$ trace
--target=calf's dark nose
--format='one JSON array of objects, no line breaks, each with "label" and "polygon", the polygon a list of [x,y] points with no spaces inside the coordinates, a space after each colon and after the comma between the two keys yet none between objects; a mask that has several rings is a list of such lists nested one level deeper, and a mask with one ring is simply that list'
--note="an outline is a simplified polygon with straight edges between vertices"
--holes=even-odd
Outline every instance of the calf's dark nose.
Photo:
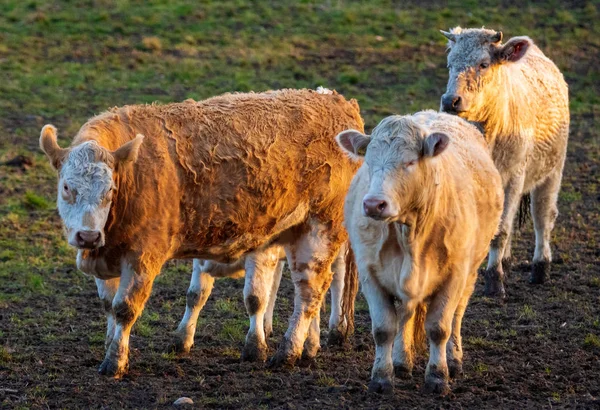
[{"label": "calf's dark nose", "polygon": [[449,113],[456,113],[464,111],[463,106],[463,100],[461,96],[453,94],[444,94],[442,97],[442,111]]},{"label": "calf's dark nose", "polygon": [[91,249],[96,248],[99,243],[101,235],[99,231],[78,231],[76,235],[76,240],[79,247],[83,248],[87,248]]},{"label": "calf's dark nose", "polygon": [[363,205],[365,214],[370,217],[377,217],[381,216],[386,209],[388,205],[386,201],[378,198],[368,198],[363,200]]}]

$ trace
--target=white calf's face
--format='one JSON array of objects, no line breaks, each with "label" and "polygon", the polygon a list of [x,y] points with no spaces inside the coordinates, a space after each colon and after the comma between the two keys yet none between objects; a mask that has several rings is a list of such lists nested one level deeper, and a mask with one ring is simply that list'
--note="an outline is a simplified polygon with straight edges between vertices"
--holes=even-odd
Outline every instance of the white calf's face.
[{"label": "white calf's face", "polygon": [[434,183],[434,169],[428,160],[442,152],[448,143],[448,137],[443,134],[428,134],[408,117],[392,116],[384,119],[374,130],[372,136],[367,136],[353,130],[345,131],[337,136],[338,143],[353,157],[363,156],[367,165],[370,179],[368,191],[363,200],[363,215],[374,219],[389,222],[397,221],[403,222],[408,212],[412,211],[420,202],[425,186],[430,183]]},{"label": "white calf's face", "polygon": [[109,213],[114,189],[113,170],[109,164],[113,160],[104,149],[100,147],[93,141],[89,141],[73,148],[62,165],[59,175],[57,202],[59,213],[65,226],[68,243],[74,247],[93,249],[104,245],[104,229]]},{"label": "white calf's face", "polygon": [[57,207],[65,227],[67,238],[69,244],[80,249],[95,249],[105,245],[105,234],[104,230],[108,217],[113,199],[115,189],[114,174],[117,168],[136,161],[144,136],[139,134],[132,140],[124,144],[115,151],[109,151],[94,140],[89,140],[73,147],[66,149],[60,148],[57,143],[56,127],[47,124],[42,130],[40,138],[40,146],[58,173],[58,184]]}]

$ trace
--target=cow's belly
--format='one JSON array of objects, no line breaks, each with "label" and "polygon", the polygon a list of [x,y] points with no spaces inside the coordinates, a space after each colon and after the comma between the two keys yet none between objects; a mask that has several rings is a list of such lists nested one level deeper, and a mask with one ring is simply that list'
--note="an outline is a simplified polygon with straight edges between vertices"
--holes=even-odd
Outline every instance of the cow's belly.
[{"label": "cow's belly", "polygon": [[302,203],[291,212],[280,218],[272,218],[277,222],[266,224],[248,226],[245,232],[239,233],[239,230],[232,230],[232,234],[223,233],[209,241],[206,236],[211,235],[210,229],[198,229],[199,234],[187,238],[175,254],[175,258],[194,258],[207,259],[223,263],[231,263],[241,258],[248,253],[274,245],[284,245],[295,239],[296,235],[294,228],[306,221],[309,208],[307,204]]}]

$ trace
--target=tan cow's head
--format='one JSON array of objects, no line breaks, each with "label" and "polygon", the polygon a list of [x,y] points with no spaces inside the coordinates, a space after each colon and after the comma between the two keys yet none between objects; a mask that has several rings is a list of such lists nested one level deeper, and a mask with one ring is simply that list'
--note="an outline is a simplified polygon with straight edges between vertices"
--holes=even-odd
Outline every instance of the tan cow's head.
[{"label": "tan cow's head", "polygon": [[369,189],[363,200],[363,214],[374,219],[390,222],[395,221],[404,222],[405,216],[421,203],[425,187],[437,183],[436,178],[435,158],[445,150],[449,142],[448,136],[441,133],[429,134],[415,123],[409,116],[391,116],[382,120],[370,137],[355,130],[348,130],[341,133],[336,137],[338,143],[353,158],[364,157],[369,173]]},{"label": "tan cow's head", "polygon": [[479,122],[486,120],[486,108],[496,105],[490,103],[500,99],[506,99],[507,86],[506,69],[519,62],[526,54],[533,42],[527,37],[515,37],[502,44],[503,33],[485,29],[464,29],[457,27],[448,32],[442,31],[443,35],[448,39],[448,52],[447,63],[449,71],[449,78],[446,92],[441,99],[441,111],[458,115],[468,120]]},{"label": "tan cow's head", "polygon": [[52,165],[58,172],[58,184],[57,207],[65,227],[68,244],[80,249],[95,249],[103,246],[105,241],[104,229],[112,202],[115,187],[114,174],[116,170],[120,165],[136,161],[139,149],[144,137],[139,134],[131,141],[123,145],[115,151],[110,151],[102,147],[94,140],[87,141],[80,144],[66,149],[60,148],[57,142],[56,128],[51,125],[47,125],[42,128],[40,139],[40,147],[49,159]]}]

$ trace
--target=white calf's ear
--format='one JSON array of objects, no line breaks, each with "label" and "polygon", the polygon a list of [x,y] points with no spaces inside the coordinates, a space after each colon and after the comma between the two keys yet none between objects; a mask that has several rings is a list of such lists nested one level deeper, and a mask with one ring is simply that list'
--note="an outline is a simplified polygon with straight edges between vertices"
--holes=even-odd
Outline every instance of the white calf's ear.
[{"label": "white calf's ear", "polygon": [[145,137],[141,134],[137,134],[134,139],[124,144],[112,153],[115,159],[117,164],[121,164],[132,163],[137,160],[140,147]]},{"label": "white calf's ear", "polygon": [[513,37],[503,45],[499,51],[500,60],[510,62],[516,62],[520,60],[526,53],[533,41],[528,37],[522,36],[520,37]]},{"label": "white calf's ear", "polygon": [[352,159],[358,159],[362,158],[366,154],[366,150],[369,143],[370,143],[371,137],[353,129],[351,129],[342,132],[336,136],[336,140],[341,148],[347,152]]},{"label": "white calf's ear", "polygon": [[55,170],[59,170],[64,160],[68,154],[69,150],[60,148],[57,142],[57,128],[49,123],[42,128],[40,136],[40,148],[45,153]]},{"label": "white calf's ear", "polygon": [[431,134],[425,138],[423,146],[423,155],[429,157],[434,157],[442,153],[447,147],[449,142],[449,138],[446,134],[437,132]]}]

